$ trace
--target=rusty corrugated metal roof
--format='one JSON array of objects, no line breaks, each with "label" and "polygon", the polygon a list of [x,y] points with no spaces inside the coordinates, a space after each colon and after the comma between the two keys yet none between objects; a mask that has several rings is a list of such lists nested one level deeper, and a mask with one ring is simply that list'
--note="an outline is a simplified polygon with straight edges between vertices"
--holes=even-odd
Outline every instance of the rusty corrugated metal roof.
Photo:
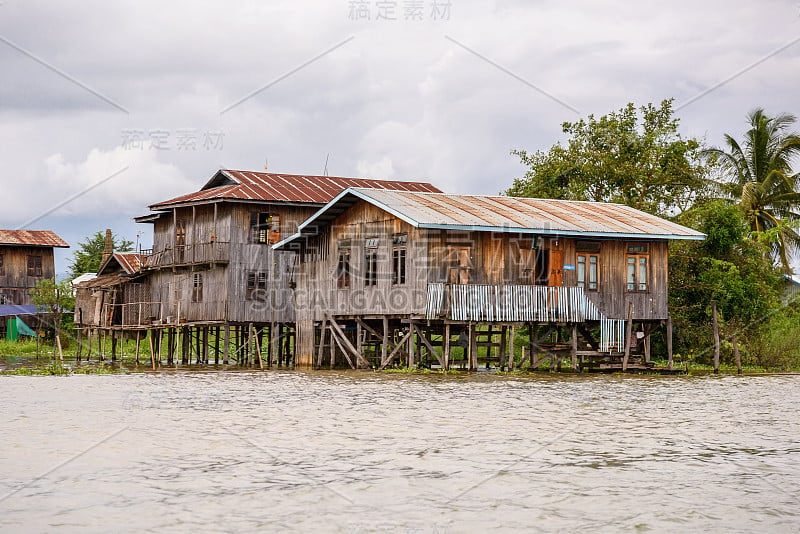
[{"label": "rusty corrugated metal roof", "polygon": [[418,228],[478,231],[531,233],[543,235],[576,236],[619,238],[674,239],[704,239],[704,234],[656,216],[620,204],[495,196],[459,195],[366,189],[356,188],[343,192],[300,226],[298,233],[275,246],[282,246],[303,235],[311,235],[330,222],[345,209],[360,199],[369,202]]},{"label": "rusty corrugated metal roof", "polygon": [[69,244],[52,231],[46,230],[0,230],[0,245],[27,246],[69,248]]},{"label": "rusty corrugated metal roof", "polygon": [[379,180],[322,176],[311,176],[229,170],[221,170],[199,191],[184,195],[149,206],[154,210],[162,209],[178,204],[216,199],[250,200],[318,204],[325,204],[346,189],[352,187],[425,192],[442,192],[437,188],[427,182],[409,182],[389,180]]},{"label": "rusty corrugated metal roof", "polygon": [[145,257],[141,254],[130,252],[118,252],[113,255],[120,265],[127,274],[134,274],[141,270],[142,267],[145,263]]}]

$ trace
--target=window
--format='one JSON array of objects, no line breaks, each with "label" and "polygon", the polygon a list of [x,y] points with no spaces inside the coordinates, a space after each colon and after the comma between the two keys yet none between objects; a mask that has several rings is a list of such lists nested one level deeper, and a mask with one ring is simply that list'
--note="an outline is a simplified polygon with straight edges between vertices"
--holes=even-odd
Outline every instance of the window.
[{"label": "window", "polygon": [[176,220],[175,227],[175,242],[176,246],[184,246],[186,243],[186,225],[185,220]]},{"label": "window", "polygon": [[598,277],[599,255],[578,254],[577,259],[577,286],[589,291],[598,291]]},{"label": "window", "polygon": [[378,258],[377,250],[379,243],[379,238],[368,238],[365,242],[365,267],[364,286],[373,286],[377,285],[377,256]]},{"label": "window", "polygon": [[469,283],[471,263],[471,248],[467,245],[448,245],[449,281],[450,284],[459,284],[464,285]]},{"label": "window", "polygon": [[203,273],[194,273],[193,276],[192,299],[192,302],[202,302],[203,298]]},{"label": "window", "polygon": [[351,243],[350,239],[341,239],[339,242],[339,248],[337,270],[337,287],[341,289],[350,288],[350,282],[351,270],[350,265]]},{"label": "window", "polygon": [[250,214],[250,242],[260,244],[274,244],[280,241],[280,216],[277,214],[272,214],[264,212],[254,213]]},{"label": "window", "polygon": [[648,287],[648,257],[644,255],[628,255],[627,260],[627,291],[647,291]]},{"label": "window", "polygon": [[407,251],[406,247],[407,241],[407,234],[403,233],[394,234],[392,238],[393,247],[392,254],[392,285],[402,285],[406,283],[407,265],[406,261],[407,257]]},{"label": "window", "polygon": [[36,255],[30,255],[27,259],[27,275],[33,277],[39,277],[43,276],[42,261],[42,256]]},{"label": "window", "polygon": [[628,291],[648,291],[648,263],[649,243],[644,243],[631,242],[626,244],[626,249],[628,254],[627,259],[626,287]]},{"label": "window", "polygon": [[261,300],[266,296],[267,282],[267,272],[247,272],[246,289],[246,300]]}]

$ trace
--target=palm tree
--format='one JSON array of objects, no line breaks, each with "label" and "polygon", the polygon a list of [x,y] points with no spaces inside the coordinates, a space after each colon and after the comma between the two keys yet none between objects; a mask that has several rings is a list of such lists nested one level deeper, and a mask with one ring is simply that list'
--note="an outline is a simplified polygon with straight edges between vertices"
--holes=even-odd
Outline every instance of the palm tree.
[{"label": "palm tree", "polygon": [[793,171],[792,160],[800,154],[800,137],[797,133],[787,131],[796,120],[794,115],[783,114],[773,117],[766,116],[762,108],[757,108],[748,115],[750,128],[745,134],[742,145],[729,135],[724,135],[728,151],[718,148],[705,150],[706,155],[716,159],[728,179],[721,186],[724,192],[731,198],[738,200],[752,231],[758,236],[770,231],[775,234],[772,246],[773,259],[780,261],[786,271],[790,273],[789,258],[793,252],[800,250],[800,236],[796,226],[800,218],[800,174]]}]

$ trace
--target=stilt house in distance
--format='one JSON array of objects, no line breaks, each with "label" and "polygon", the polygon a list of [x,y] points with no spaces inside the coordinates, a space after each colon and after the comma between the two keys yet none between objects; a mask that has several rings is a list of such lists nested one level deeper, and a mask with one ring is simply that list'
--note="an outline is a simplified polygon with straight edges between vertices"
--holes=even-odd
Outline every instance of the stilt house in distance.
[{"label": "stilt house in distance", "polygon": [[[170,362],[178,334],[183,334],[184,344],[194,337],[208,339],[209,328],[228,340],[229,327],[233,327],[236,344],[255,327],[260,337],[268,330],[272,343],[294,335],[295,311],[292,290],[297,262],[294,251],[274,251],[272,245],[295,232],[302,222],[348,187],[355,187],[426,192],[440,191],[428,183],[295,175],[227,170],[220,170],[198,191],[150,205],[151,214],[136,218],[136,222],[153,224],[153,248],[142,250],[142,269],[136,282],[142,284],[139,300],[124,299],[125,309],[142,311],[120,315],[121,324],[111,320],[114,330],[153,329],[155,350],[161,353],[161,335],[165,330],[169,337],[168,356]],[[188,350],[184,345],[184,361]]]},{"label": "stilt house in distance", "polygon": [[[704,239],[699,232],[623,205],[602,203],[379,190],[355,188],[344,191],[299,226],[296,233],[274,246],[278,250],[294,250],[300,255],[295,292],[298,331],[297,362],[319,366],[333,362],[338,352],[350,365],[384,367],[399,358],[410,364],[418,363],[422,352],[445,368],[450,365],[450,348],[456,335],[468,346],[469,368],[477,367],[477,346],[500,349],[495,358],[504,366],[512,326],[527,325],[532,333],[529,356],[534,364],[535,355],[571,356],[573,365],[589,367],[612,354],[629,354],[631,333],[625,334],[626,324],[636,323],[642,334],[634,338],[641,352],[648,352],[650,334],[660,327],[671,328],[668,307],[668,241],[679,239]],[[489,325],[485,344],[477,338],[486,328],[476,329],[476,325]],[[502,335],[499,343],[493,342],[493,327]]]},{"label": "stilt house in distance", "polygon": [[0,304],[30,305],[32,301],[30,291],[42,279],[55,277],[54,248],[69,248],[68,244],[51,230],[0,230]]}]

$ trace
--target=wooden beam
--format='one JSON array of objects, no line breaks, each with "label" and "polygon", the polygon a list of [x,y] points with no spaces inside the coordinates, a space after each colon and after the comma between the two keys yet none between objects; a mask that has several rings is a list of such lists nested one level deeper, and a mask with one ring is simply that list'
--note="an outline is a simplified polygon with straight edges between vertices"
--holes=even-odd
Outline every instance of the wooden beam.
[{"label": "wooden beam", "polygon": [[223,365],[229,365],[230,347],[230,325],[227,323],[225,323],[222,328],[223,328]]},{"label": "wooden beam", "polygon": [[328,319],[331,325],[339,336],[342,342],[340,346],[342,345],[354,355],[358,364],[363,365],[367,368],[371,367],[369,363],[358,351],[347,338],[340,326],[329,314]]},{"label": "wooden beam", "polygon": [[342,344],[337,336],[335,330],[331,329],[332,342],[335,342],[342,352],[347,360],[348,363],[352,369],[356,368],[346,350],[344,349]]},{"label": "wooden beam", "polygon": [[582,324],[578,324],[577,327],[580,333],[588,343],[589,343],[593,350],[598,351],[600,347],[598,342],[594,340],[589,329]]},{"label": "wooden beam", "polygon": [[468,329],[469,345],[469,371],[477,371],[478,363],[477,347],[476,343],[477,339],[475,324],[470,323]]},{"label": "wooden beam", "polygon": [[376,330],[371,327],[359,317],[358,318],[357,316],[356,321],[362,328],[366,330],[374,336],[379,339],[383,336],[376,331]]},{"label": "wooden beam", "polygon": [[264,368],[263,362],[261,354],[261,346],[259,342],[259,339],[255,331],[255,327],[251,324],[251,328],[253,331],[252,335],[255,341],[255,346],[256,354],[258,358],[259,367],[262,371]]},{"label": "wooden beam", "polygon": [[417,333],[420,339],[423,343],[431,352],[437,359],[442,367],[443,369],[445,366],[445,361],[438,351],[436,351],[430,342],[424,334],[418,328]]},{"label": "wooden beam", "polygon": [[395,354],[399,351],[411,336],[413,332],[410,328],[409,330],[388,355],[385,361],[383,361],[381,366],[378,370],[383,370],[393,358]]},{"label": "wooden beam", "polygon": [[507,342],[508,355],[507,366],[508,371],[514,371],[514,361],[515,347],[514,343],[515,335],[515,327],[510,325],[509,330],[509,338]]},{"label": "wooden beam", "polygon": [[381,356],[381,368],[386,365],[388,358],[389,332],[389,324],[388,319],[385,315],[382,319],[383,331],[382,341]]}]

